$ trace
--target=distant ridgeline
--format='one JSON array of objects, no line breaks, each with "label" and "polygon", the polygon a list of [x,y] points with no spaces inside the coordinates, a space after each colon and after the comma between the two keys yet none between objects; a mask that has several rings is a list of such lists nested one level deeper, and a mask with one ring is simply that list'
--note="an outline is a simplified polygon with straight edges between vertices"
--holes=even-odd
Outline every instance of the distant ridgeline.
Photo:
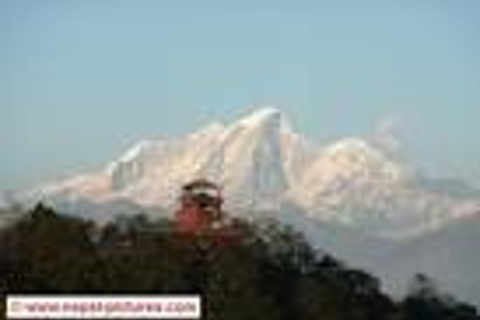
[{"label": "distant ridgeline", "polygon": [[142,215],[129,217],[102,225],[78,218],[59,214],[52,209],[40,204],[26,214],[19,220],[0,231],[0,289],[3,294],[14,293],[196,293],[202,296],[203,319],[219,320],[318,319],[386,320],[390,319],[419,320],[437,319],[460,320],[480,319],[477,311],[474,307],[439,293],[428,276],[418,275],[412,282],[411,290],[403,299],[396,301],[381,291],[379,280],[363,271],[349,268],[328,254],[313,250],[298,232],[271,220],[254,224],[228,218],[223,211],[220,188],[209,181],[197,180],[183,187],[179,207],[173,220],[164,219],[153,221]]}]

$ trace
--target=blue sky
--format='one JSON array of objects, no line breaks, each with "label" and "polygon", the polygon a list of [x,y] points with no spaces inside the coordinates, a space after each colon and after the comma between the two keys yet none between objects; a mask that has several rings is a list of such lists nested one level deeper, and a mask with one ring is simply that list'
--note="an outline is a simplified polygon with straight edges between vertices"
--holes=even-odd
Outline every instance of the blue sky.
[{"label": "blue sky", "polygon": [[475,0],[441,1],[309,1],[305,0],[221,1],[170,0],[148,1],[64,1],[2,0],[0,4],[0,189],[16,189],[100,167],[115,158],[138,139],[176,135],[188,132],[215,118],[231,120],[262,104],[276,105],[289,115],[297,129],[321,144],[345,135],[370,133],[382,119],[393,119],[409,159],[430,173],[449,176],[456,175],[474,180],[480,177],[480,2]]}]

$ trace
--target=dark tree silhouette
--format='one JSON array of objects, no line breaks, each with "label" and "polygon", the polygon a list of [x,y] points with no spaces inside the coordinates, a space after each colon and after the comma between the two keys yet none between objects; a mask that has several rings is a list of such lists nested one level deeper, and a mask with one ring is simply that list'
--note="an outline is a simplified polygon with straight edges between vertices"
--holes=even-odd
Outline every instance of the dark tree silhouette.
[{"label": "dark tree silhouette", "polygon": [[214,320],[298,319],[307,320],[418,320],[468,320],[479,319],[476,308],[439,293],[433,281],[423,275],[416,276],[409,293],[402,301],[394,301],[381,291],[379,281],[364,271],[350,268],[331,255],[313,250],[301,235],[290,228],[272,220],[265,224],[253,224],[239,220],[235,222],[236,236],[230,242],[216,241],[215,234],[189,235],[179,234],[170,220],[162,219],[153,221],[144,215],[127,216],[102,226],[80,219],[59,214],[50,208],[40,204],[15,223],[0,231],[0,289],[3,295],[14,292],[57,293],[198,293],[203,297],[203,319]]}]

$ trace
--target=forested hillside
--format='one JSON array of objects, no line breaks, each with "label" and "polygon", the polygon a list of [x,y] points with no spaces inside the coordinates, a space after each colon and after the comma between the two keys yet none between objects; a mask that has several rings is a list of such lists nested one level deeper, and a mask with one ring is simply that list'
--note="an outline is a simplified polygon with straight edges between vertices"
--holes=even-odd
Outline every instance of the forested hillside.
[{"label": "forested hillside", "polygon": [[273,221],[269,221],[256,225],[245,222],[238,222],[236,235],[225,241],[219,241],[213,236],[186,236],[176,233],[170,220],[151,221],[143,215],[122,219],[100,226],[92,222],[59,214],[40,204],[15,223],[0,231],[0,290],[4,296],[9,293],[199,293],[202,298],[204,319],[214,320],[317,319],[413,320],[444,319],[463,320],[480,319],[474,307],[439,293],[430,279],[422,274],[412,281],[412,287],[408,295],[398,302],[381,291],[379,281],[373,276],[361,270],[351,269],[328,253],[315,251],[294,231]]}]

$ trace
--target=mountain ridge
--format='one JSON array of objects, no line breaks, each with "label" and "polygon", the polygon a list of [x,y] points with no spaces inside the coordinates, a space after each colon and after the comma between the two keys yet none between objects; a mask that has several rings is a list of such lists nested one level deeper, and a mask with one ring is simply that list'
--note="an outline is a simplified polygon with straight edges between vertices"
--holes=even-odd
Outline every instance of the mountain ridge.
[{"label": "mountain ridge", "polygon": [[399,160],[388,150],[384,149],[374,138],[348,137],[323,147],[319,147],[295,131],[285,115],[276,107],[266,106],[230,123],[214,121],[190,134],[170,139],[140,141],[127,151],[117,160],[107,164],[103,170],[78,176],[29,191],[28,202],[44,201],[54,206],[60,204],[74,210],[76,201],[97,203],[103,206],[108,202],[129,201],[141,207],[159,207],[168,208],[175,205],[178,188],[189,180],[201,177],[216,181],[223,187],[227,206],[234,210],[267,211],[281,210],[282,201],[288,200],[301,207],[309,216],[322,221],[333,222],[355,228],[379,236],[396,239],[402,239],[440,228],[461,217],[471,215],[480,205],[480,198],[459,190],[450,190],[444,185],[429,184],[432,180],[426,179],[409,164]]},{"label": "mountain ridge", "polygon": [[[426,177],[402,157],[398,149],[392,150],[377,137],[348,137],[324,146],[318,146],[293,128],[284,114],[276,108],[269,107],[256,111],[230,123],[214,121],[187,135],[165,139],[139,141],[118,158],[97,171],[83,174],[4,197],[0,193],[0,202],[32,205],[41,201],[63,212],[78,215],[101,222],[105,222],[118,216],[142,213],[158,217],[171,215],[175,208],[180,187],[194,178],[207,178],[221,185],[225,199],[225,209],[230,214],[249,219],[275,218],[301,231],[314,246],[327,248],[352,265],[361,267],[380,275],[393,292],[399,292],[419,270],[441,279],[446,270],[451,270],[452,277],[446,277],[445,289],[461,297],[466,297],[480,306],[480,292],[473,287],[480,286],[480,280],[472,267],[466,267],[462,261],[446,260],[442,255],[451,245],[456,257],[473,256],[480,240],[475,236],[478,224],[468,223],[480,219],[480,192],[462,181]],[[428,264],[419,257],[429,256]],[[14,221],[10,214],[6,220]],[[460,252],[463,245],[466,252]]]}]

